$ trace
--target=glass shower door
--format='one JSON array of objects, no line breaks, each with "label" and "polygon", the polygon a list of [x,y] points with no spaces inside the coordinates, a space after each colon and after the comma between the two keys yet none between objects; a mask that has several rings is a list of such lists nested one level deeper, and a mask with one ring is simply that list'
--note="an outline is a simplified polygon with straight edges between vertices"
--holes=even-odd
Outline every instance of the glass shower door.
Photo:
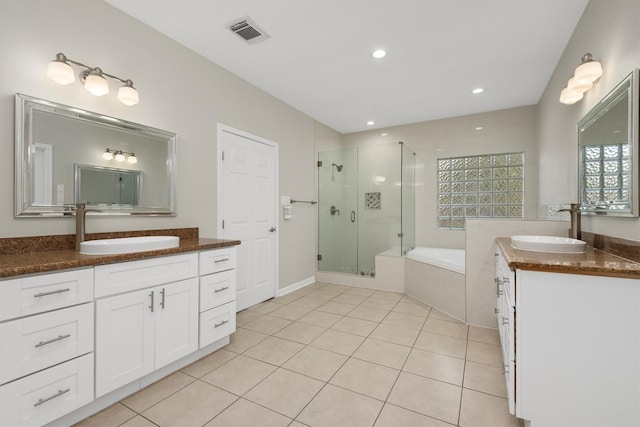
[{"label": "glass shower door", "polygon": [[318,198],[318,219],[319,271],[333,271],[354,274],[358,273],[357,208],[357,149],[349,149],[328,151],[319,153],[318,180],[319,185]]},{"label": "glass shower door", "polygon": [[415,154],[406,146],[402,144],[402,214],[402,251],[401,255],[405,255],[407,252],[415,247],[415,191],[416,175]]},{"label": "glass shower door", "polygon": [[358,187],[358,205],[360,209],[358,232],[358,264],[359,274],[367,276],[375,276],[375,259],[376,255],[400,256],[401,252],[401,179],[401,144],[390,144],[358,147],[358,166],[359,170]]}]

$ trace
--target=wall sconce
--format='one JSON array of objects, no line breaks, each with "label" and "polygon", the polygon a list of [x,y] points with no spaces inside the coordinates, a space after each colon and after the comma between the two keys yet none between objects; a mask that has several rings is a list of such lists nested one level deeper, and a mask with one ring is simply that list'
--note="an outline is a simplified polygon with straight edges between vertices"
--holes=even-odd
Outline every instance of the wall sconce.
[{"label": "wall sconce", "polygon": [[126,152],[121,150],[117,150],[106,148],[102,155],[103,159],[107,160],[111,160],[115,158],[116,161],[122,162],[126,159],[128,163],[133,164],[137,164],[137,158],[133,152]]},{"label": "wall sconce", "polygon": [[102,96],[109,93],[109,86],[105,76],[119,81],[124,84],[119,88],[117,98],[124,104],[130,106],[138,104],[139,100],[138,92],[133,86],[133,82],[128,79],[123,79],[114,75],[108,74],[98,67],[90,67],[86,65],[68,58],[62,53],[58,53],[55,60],[51,61],[48,66],[47,75],[55,82],[62,85],[67,85],[75,82],[75,74],[73,68],[68,64],[71,63],[84,68],[79,74],[80,81],[89,92],[96,96]]},{"label": "wall sconce", "polygon": [[599,61],[593,60],[592,54],[588,53],[581,58],[581,63],[576,69],[573,76],[568,82],[567,87],[562,90],[560,96],[559,101],[564,104],[573,104],[581,100],[585,92],[592,88],[594,82],[601,77],[602,73],[603,73],[601,64]]}]

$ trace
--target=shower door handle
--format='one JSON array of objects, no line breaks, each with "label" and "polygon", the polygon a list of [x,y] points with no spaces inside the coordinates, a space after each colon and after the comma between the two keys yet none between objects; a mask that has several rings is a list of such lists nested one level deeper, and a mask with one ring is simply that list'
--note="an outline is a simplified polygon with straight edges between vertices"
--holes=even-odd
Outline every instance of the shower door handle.
[{"label": "shower door handle", "polygon": [[356,215],[355,211],[351,211],[351,222],[354,223],[356,219]]}]

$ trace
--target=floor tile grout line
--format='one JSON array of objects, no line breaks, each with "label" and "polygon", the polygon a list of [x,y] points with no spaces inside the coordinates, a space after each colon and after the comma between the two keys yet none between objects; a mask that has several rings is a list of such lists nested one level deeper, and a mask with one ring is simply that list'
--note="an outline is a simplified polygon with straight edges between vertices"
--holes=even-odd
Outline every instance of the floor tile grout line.
[{"label": "floor tile grout line", "polygon": [[465,362],[463,366],[463,370],[462,385],[460,391],[460,398],[458,412],[458,416],[457,425],[459,426],[461,421],[462,409],[463,405],[464,387],[466,368],[468,345],[469,339],[468,341],[468,336],[469,332],[467,327],[467,343],[465,347]]},{"label": "floor tile grout line", "polygon": [[[278,301],[271,301],[281,306],[266,313],[255,312],[258,317],[248,323],[266,316],[273,317],[289,321],[287,325],[280,328],[275,331],[268,334],[262,331],[258,331],[240,326],[238,327],[245,330],[266,335],[266,337],[258,342],[250,346],[239,353],[229,350],[227,350],[235,356],[198,378],[181,370],[180,372],[194,380],[182,387],[148,408],[145,411],[149,409],[197,381],[199,381],[229,393],[238,397],[234,401],[219,412],[212,420],[218,416],[241,398],[263,407],[269,410],[291,419],[288,415],[281,413],[244,397],[252,390],[280,369],[295,373],[317,381],[319,379],[285,368],[284,364],[309,347],[318,348],[345,357],[344,362],[335,371],[327,381],[319,380],[324,383],[319,390],[298,413],[292,420],[290,424],[298,420],[297,418],[304,410],[328,384],[338,388],[382,402],[383,404],[376,417],[375,424],[383,410],[385,404],[396,406],[387,401],[392,392],[402,372],[411,374],[412,373],[404,370],[412,350],[414,349],[444,356],[451,357],[461,360],[460,358],[430,350],[425,350],[414,347],[422,332],[429,332],[437,335],[457,338],[456,336],[443,334],[436,332],[423,330],[429,318],[456,323],[461,322],[444,319],[440,319],[432,316],[434,308],[423,302],[416,302],[408,300],[404,301],[406,294],[396,300],[390,308],[381,308],[373,306],[361,305],[371,299],[376,299],[377,291],[375,291],[362,300],[359,304],[355,305],[334,300],[340,296],[348,293],[350,289],[355,287],[343,286],[341,292],[337,293],[331,298],[322,302],[322,304],[314,308],[295,306],[294,302],[316,291],[323,290],[319,288],[298,297],[286,303],[282,303]],[[393,384],[383,401],[377,398],[345,388],[330,382],[337,374],[351,359],[362,361],[383,367],[393,369],[398,372]],[[239,355],[243,355],[248,358],[268,364],[276,368],[272,372],[240,396],[202,380],[201,378],[208,375],[235,359]],[[397,369],[382,364],[359,358],[354,355],[367,339],[370,339],[409,348],[410,350],[404,360],[401,368]],[[303,345],[298,351],[290,356],[280,365],[274,364],[245,354],[266,340],[270,336]],[[364,339],[349,356],[331,350],[313,346],[313,343],[323,334],[330,330],[348,334]],[[412,313],[404,313],[400,311],[393,311],[403,302],[407,304],[412,304],[418,306],[425,306],[429,307],[429,312],[422,322],[420,329],[415,329],[401,325],[390,323],[382,323],[393,313],[401,315],[408,315],[418,317],[423,316]],[[275,335],[295,322],[322,328],[323,332],[309,343],[296,341],[288,338],[278,337]],[[370,336],[382,325],[396,327],[400,329],[419,331],[410,345],[401,344],[376,337]],[[471,325],[464,324],[467,326],[466,331],[464,364],[463,369],[463,382],[461,386],[460,406],[458,413],[458,423],[460,422],[462,406],[462,395],[464,388],[479,393],[495,397],[504,399],[504,397],[488,392],[464,386],[464,381],[466,373],[466,367],[467,361],[481,365],[488,366],[496,368],[496,366],[475,361],[468,359],[468,349],[470,341],[495,347],[500,347],[492,343],[469,338]],[[367,335],[355,334],[347,330],[333,329],[335,325],[347,318],[357,319],[369,322],[375,323],[375,327],[369,331]],[[301,322],[300,319],[316,311],[323,313],[334,314],[340,317],[336,321],[329,325],[318,326],[318,324]],[[348,315],[358,307],[362,307],[384,311],[387,311],[385,315],[380,321],[375,321],[350,316]],[[288,307],[307,310],[303,315],[296,319],[293,319],[270,314],[274,311]],[[344,313],[333,313],[320,310],[320,308],[330,302],[355,306],[348,312]],[[432,380],[456,386],[455,384],[433,378],[426,377],[419,374],[413,374],[424,378],[428,378]],[[127,406],[121,401],[122,405],[151,422],[153,422],[140,413]],[[414,411],[410,409],[401,407],[406,410],[434,419],[438,419],[431,416]]]}]

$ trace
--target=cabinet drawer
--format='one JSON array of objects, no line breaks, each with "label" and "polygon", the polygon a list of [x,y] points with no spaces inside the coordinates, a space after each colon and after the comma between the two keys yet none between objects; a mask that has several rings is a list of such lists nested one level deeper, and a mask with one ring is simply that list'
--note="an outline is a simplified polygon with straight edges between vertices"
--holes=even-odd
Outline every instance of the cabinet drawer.
[{"label": "cabinet drawer", "polygon": [[93,303],[86,304],[28,317],[0,324],[0,384],[10,381],[84,354],[93,351],[94,323],[93,319],[94,307]]},{"label": "cabinet drawer", "polygon": [[99,266],[95,266],[95,297],[101,297],[146,288],[195,277],[198,273],[198,253],[185,254],[135,261]]},{"label": "cabinet drawer", "polygon": [[226,271],[201,277],[200,278],[200,307],[199,311],[202,312],[235,300],[236,292],[236,272],[233,270]]},{"label": "cabinet drawer", "polygon": [[91,353],[7,384],[0,387],[0,411],[2,415],[1,424],[11,426],[42,425],[52,421],[76,409],[89,403],[93,400],[93,354]]},{"label": "cabinet drawer", "polygon": [[93,268],[69,271],[18,278],[0,281],[0,321],[11,319],[61,308],[93,300]]},{"label": "cabinet drawer", "polygon": [[237,259],[235,246],[229,247],[207,251],[200,252],[199,275],[204,275],[237,268],[236,267],[236,259]]},{"label": "cabinet drawer", "polygon": [[201,348],[217,341],[236,331],[236,303],[234,301],[212,309],[200,314],[200,328],[199,339]]}]

